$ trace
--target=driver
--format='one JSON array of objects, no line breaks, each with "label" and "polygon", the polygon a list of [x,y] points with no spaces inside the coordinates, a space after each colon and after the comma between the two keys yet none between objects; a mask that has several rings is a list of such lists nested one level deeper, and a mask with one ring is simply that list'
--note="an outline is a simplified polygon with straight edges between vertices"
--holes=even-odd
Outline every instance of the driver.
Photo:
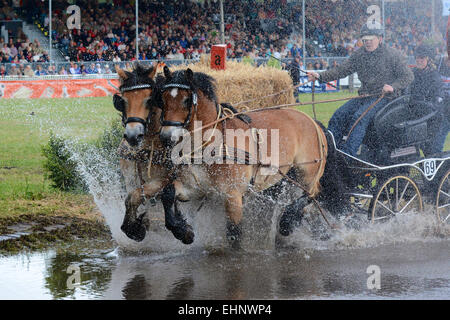
[{"label": "driver", "polygon": [[[334,68],[320,73],[312,72],[308,73],[308,80],[312,81],[316,79],[322,82],[327,82],[346,77],[356,72],[361,83],[359,94],[364,95],[369,94],[374,96],[352,99],[336,110],[330,120],[328,128],[333,134],[338,148],[351,155],[355,156],[364,138],[367,129],[377,111],[384,107],[390,100],[401,95],[401,90],[407,88],[414,78],[413,74],[406,64],[405,58],[399,51],[387,47],[382,43],[383,37],[383,29],[369,28],[365,23],[360,32],[363,47],[357,50],[342,64]],[[385,96],[375,104],[383,92]]]}]

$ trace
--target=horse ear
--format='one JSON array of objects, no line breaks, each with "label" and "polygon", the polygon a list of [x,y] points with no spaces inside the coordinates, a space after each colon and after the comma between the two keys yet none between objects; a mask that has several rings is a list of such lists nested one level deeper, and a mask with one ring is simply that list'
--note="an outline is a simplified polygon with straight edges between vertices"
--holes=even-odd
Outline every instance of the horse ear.
[{"label": "horse ear", "polygon": [[192,84],[194,79],[192,78],[194,77],[193,72],[189,67],[185,72],[185,77],[188,82]]},{"label": "horse ear", "polygon": [[170,80],[172,77],[172,75],[169,68],[166,66],[164,66],[164,74],[166,78]]},{"label": "horse ear", "polygon": [[127,79],[128,77],[123,69],[122,69],[117,65],[116,64],[115,69],[120,78],[123,80]]},{"label": "horse ear", "polygon": [[151,71],[149,73],[148,77],[153,80],[157,72],[158,66],[154,67],[153,67]]}]

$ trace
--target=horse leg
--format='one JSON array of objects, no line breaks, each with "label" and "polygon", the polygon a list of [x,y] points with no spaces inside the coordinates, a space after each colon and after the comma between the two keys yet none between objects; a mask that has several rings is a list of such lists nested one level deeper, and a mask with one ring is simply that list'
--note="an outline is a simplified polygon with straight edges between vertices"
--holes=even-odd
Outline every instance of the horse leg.
[{"label": "horse leg", "polygon": [[227,224],[227,238],[231,247],[234,249],[240,249],[241,234],[242,235],[240,223],[241,223],[243,207],[242,194],[237,191],[233,191],[227,198],[225,202],[225,209],[228,217]]},{"label": "horse leg", "polygon": [[191,244],[194,240],[194,236],[193,228],[187,223],[177,205],[177,201],[175,197],[175,188],[174,184],[170,184],[164,188],[161,198],[162,203],[164,208],[165,216],[165,225],[168,230],[172,232],[176,239],[180,240],[185,244]]},{"label": "horse leg", "polygon": [[287,206],[284,210],[280,219],[279,226],[279,233],[284,236],[287,236],[291,234],[295,228],[300,227],[303,215],[303,208],[312,201],[305,195],[302,196]]},{"label": "horse leg", "polygon": [[137,210],[140,205],[144,202],[144,198],[142,194],[142,190],[139,188],[129,193],[125,201],[125,205],[126,209],[125,216],[123,222],[121,226],[121,230],[130,238],[138,242],[142,241],[145,237],[146,233],[146,228],[142,221],[145,214],[140,215],[142,216],[137,217]]},{"label": "horse leg", "polygon": [[138,217],[137,212],[138,207],[145,202],[146,198],[154,196],[162,187],[161,183],[154,183],[149,184],[144,184],[142,188],[138,188],[133,191],[129,193],[125,201],[125,206],[126,210],[125,215],[123,222],[121,226],[121,230],[130,238],[138,242],[142,241],[145,237],[146,233],[146,228],[143,219],[146,213],[145,213]]}]

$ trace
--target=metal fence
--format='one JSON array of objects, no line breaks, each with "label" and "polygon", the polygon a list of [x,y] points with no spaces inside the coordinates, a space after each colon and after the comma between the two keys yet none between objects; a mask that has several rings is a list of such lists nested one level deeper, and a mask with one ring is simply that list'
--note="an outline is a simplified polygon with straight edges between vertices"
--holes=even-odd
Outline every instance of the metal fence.
[{"label": "metal fence", "polygon": [[[115,73],[115,67],[117,64],[120,68],[131,69],[135,61],[116,62],[108,61],[85,61],[83,62],[76,62],[32,63],[21,63],[17,64],[11,63],[2,63],[8,74],[14,65],[23,72],[26,66],[30,65],[32,70],[36,73],[39,65],[42,70],[48,71],[50,66],[54,66],[55,72],[49,75],[19,76],[0,76],[1,81],[11,80],[36,79],[62,79],[54,76],[62,75],[67,79],[94,79],[99,77],[100,74],[102,78],[116,78]],[[308,69],[309,62],[313,64],[316,62],[325,61],[331,67],[335,60],[339,65],[349,57],[316,57],[314,58],[306,58],[306,65],[303,69]],[[171,66],[184,64],[185,65],[197,62],[199,60],[186,60],[163,60],[167,66]],[[76,65],[78,69],[84,66],[87,74],[71,74],[70,68]],[[139,60],[138,62],[143,65],[148,67],[155,64],[159,60]],[[269,59],[267,58],[258,58],[254,60],[256,66],[266,65]],[[285,58],[280,60],[287,65],[293,60]],[[408,64],[414,64],[414,57],[408,57]],[[63,68],[67,74],[60,74]],[[240,61],[243,59],[231,59],[235,61]]]}]

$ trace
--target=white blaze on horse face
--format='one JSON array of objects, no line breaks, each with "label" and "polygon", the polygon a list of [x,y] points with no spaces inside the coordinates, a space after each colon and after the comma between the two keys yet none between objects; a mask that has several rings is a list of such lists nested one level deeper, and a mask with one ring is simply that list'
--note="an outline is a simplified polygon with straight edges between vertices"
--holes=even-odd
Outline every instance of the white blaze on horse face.
[{"label": "white blaze on horse face", "polygon": [[178,88],[173,88],[170,92],[171,96],[174,98],[177,96],[178,92]]}]

